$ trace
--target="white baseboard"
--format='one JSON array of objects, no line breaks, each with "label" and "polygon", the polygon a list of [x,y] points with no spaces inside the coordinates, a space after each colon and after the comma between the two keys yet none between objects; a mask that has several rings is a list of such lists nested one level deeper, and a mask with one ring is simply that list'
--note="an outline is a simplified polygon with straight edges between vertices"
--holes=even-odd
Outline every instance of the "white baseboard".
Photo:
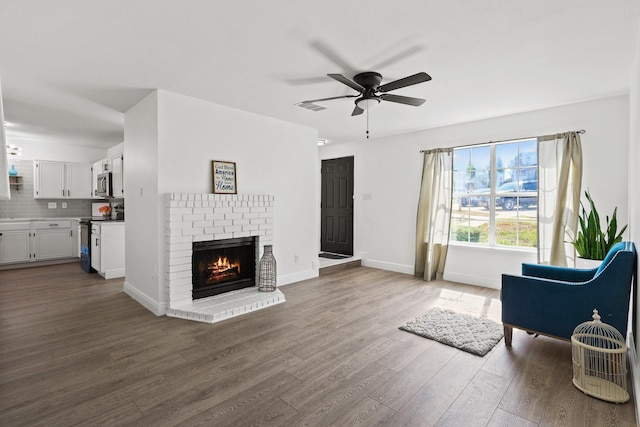
[{"label": "white baseboard", "polygon": [[106,279],[120,278],[125,277],[125,271],[124,267],[119,269],[114,269],[108,270],[104,272],[98,272],[99,275]]},{"label": "white baseboard", "polygon": [[489,288],[494,289],[501,289],[501,278],[495,280],[484,277],[475,276],[457,273],[449,273],[445,270],[443,277],[444,280],[460,283]]},{"label": "white baseboard", "polygon": [[158,302],[144,293],[140,291],[127,282],[125,281],[123,288],[123,291],[133,299],[157,316],[161,316],[166,315],[167,309],[167,304]]},{"label": "white baseboard", "polygon": [[362,259],[361,262],[363,266],[401,273],[413,275],[414,273],[414,267],[411,265],[405,265],[373,260],[369,259]]},{"label": "white baseboard", "polygon": [[282,276],[278,276],[277,282],[278,286],[282,286],[318,277],[319,275],[318,270],[309,269],[304,271],[286,275]]}]

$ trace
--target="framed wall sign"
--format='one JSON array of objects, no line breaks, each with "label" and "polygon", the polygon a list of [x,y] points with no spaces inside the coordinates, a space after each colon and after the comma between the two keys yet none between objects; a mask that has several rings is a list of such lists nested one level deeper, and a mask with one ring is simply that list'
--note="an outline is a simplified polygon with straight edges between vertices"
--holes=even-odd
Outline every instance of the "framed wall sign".
[{"label": "framed wall sign", "polygon": [[212,163],[212,181],[213,193],[224,194],[237,194],[236,179],[236,162],[217,161],[213,160]]}]

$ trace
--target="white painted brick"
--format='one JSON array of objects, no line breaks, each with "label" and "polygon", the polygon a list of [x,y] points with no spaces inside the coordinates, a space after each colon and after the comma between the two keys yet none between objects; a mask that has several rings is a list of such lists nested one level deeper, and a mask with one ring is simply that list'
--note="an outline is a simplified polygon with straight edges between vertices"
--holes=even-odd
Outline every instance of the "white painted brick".
[{"label": "white painted brick", "polygon": [[233,238],[239,238],[248,237],[251,235],[249,231],[238,231],[231,234],[233,234]]},{"label": "white painted brick", "polygon": [[211,208],[209,207],[194,207],[193,212],[193,214],[202,214],[206,215],[206,214],[211,212]]},{"label": "white painted brick", "polygon": [[192,242],[192,236],[185,236],[179,235],[181,236],[171,236],[167,237],[167,243],[173,244],[174,243],[179,243]]},{"label": "white painted brick", "polygon": [[214,209],[214,213],[221,213],[228,214],[233,212],[233,208],[226,206],[223,202],[222,206],[216,206]]},{"label": "white painted brick", "polygon": [[250,223],[249,219],[236,219],[233,221],[233,225],[236,226],[242,226],[247,225]]},{"label": "white painted brick", "polygon": [[204,234],[202,235],[194,236],[193,239],[194,242],[198,242],[214,240],[214,234]]},{"label": "white painted brick", "polygon": [[192,248],[192,243],[188,242],[190,243],[172,243],[168,244],[168,250],[170,251],[174,251],[191,250]]},{"label": "white painted brick", "polygon": [[168,262],[169,264],[169,266],[174,265],[180,265],[186,263],[187,263],[191,264],[192,260],[191,261],[191,256],[187,257],[175,258],[170,258]]},{"label": "white painted brick", "polygon": [[[186,264],[174,265],[169,265],[167,269],[169,274],[170,273],[174,273],[184,271],[191,271],[191,267],[192,268],[191,264],[188,264],[184,263]],[[171,280],[172,285],[176,283],[176,279]],[[189,278],[189,284],[191,281],[189,276]]]},{"label": "white painted brick", "polygon": [[179,207],[181,208],[171,208],[171,214],[176,214],[185,215],[192,214],[192,212],[193,212],[191,208],[183,207]]},{"label": "white painted brick", "polygon": [[222,239],[226,239],[233,238],[233,237],[232,233],[221,233],[219,234],[215,234],[213,237],[214,240]]},{"label": "white painted brick", "polygon": [[195,221],[193,222],[193,226],[194,228],[198,228],[213,227],[214,223],[213,221],[208,221],[205,220],[201,221]]},{"label": "white painted brick", "polygon": [[169,280],[173,280],[187,277],[191,279],[192,273],[191,271],[178,271],[180,272],[176,272],[168,273],[167,277]]},{"label": "white painted brick", "polygon": [[248,207],[237,207],[239,206],[235,207],[233,212],[236,213],[248,213],[250,212],[250,208]]},{"label": "white painted brick", "polygon": [[260,218],[260,213],[246,213],[242,216],[245,218],[250,219],[255,219]]},{"label": "white painted brick", "polygon": [[188,208],[192,208],[196,205],[195,204],[193,200],[190,200],[186,201],[186,205]]},{"label": "white painted brick", "polygon": [[266,222],[266,220],[262,218],[253,218],[251,219],[250,220],[250,224],[265,224]]},{"label": "white painted brick", "polygon": [[224,219],[226,220],[220,220],[215,222],[215,226],[218,227],[224,227],[233,225],[233,221],[232,220],[228,220]]},{"label": "white painted brick", "polygon": [[242,231],[242,227],[240,226],[225,226],[224,229],[226,233],[231,233],[235,232]]},{"label": "white painted brick", "polygon": [[250,208],[250,209],[252,213],[262,213],[266,212],[266,209],[264,207],[258,206],[254,206]]},{"label": "white painted brick", "polygon": [[183,236],[183,234],[182,229],[175,229],[173,230],[166,230],[165,235],[165,236],[170,237],[174,237]]},{"label": "white painted brick", "polygon": [[188,214],[183,216],[183,220],[186,221],[203,221],[205,218],[204,214],[194,214],[188,215]]},{"label": "white painted brick", "polygon": [[225,218],[225,214],[223,213],[207,213],[209,214],[205,214],[205,220],[209,220],[214,221],[222,220]]},{"label": "white painted brick", "polygon": [[218,226],[214,226],[216,227],[205,227],[205,229],[204,230],[206,234],[215,234],[224,232],[224,227]]},{"label": "white painted brick", "polygon": [[168,253],[169,257],[167,258],[171,259],[182,258],[189,257],[190,258],[192,254],[192,250],[190,248],[189,250],[175,251],[171,251]]},{"label": "white painted brick", "polygon": [[242,228],[243,231],[249,231],[247,232],[253,231],[257,231],[259,230],[259,226],[257,225],[243,225]]},{"label": "white painted brick", "polygon": [[229,219],[231,220],[244,218],[242,213],[228,213],[226,214],[225,215],[225,219]]},{"label": "white painted brick", "polygon": [[193,226],[190,222],[178,221],[172,221],[168,223],[168,229],[173,230],[179,229],[190,228]]},{"label": "white painted brick", "polygon": [[186,236],[188,235],[195,236],[196,236],[204,234],[204,228],[187,228],[182,230],[182,234]]}]

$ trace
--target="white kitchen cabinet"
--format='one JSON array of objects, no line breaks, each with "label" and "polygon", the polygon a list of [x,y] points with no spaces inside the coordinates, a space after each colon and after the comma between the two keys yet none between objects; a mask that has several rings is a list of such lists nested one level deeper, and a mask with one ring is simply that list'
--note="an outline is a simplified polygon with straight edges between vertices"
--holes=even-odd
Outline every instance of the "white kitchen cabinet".
[{"label": "white kitchen cabinet", "polygon": [[0,223],[0,264],[6,264],[41,261],[75,257],[80,257],[77,247],[79,243],[78,221],[68,219],[62,220],[11,222]]},{"label": "white kitchen cabinet", "polygon": [[123,154],[118,154],[111,157],[110,162],[110,170],[112,173],[112,182],[113,198],[124,198],[124,185],[123,162]]},{"label": "white kitchen cabinet", "polygon": [[84,199],[91,198],[92,193],[91,192],[92,188],[91,181],[92,177],[91,166],[89,163],[66,163],[66,176],[67,198],[80,198]]},{"label": "white kitchen cabinet", "polygon": [[43,221],[34,223],[34,257],[36,261],[69,257],[73,257],[74,235],[70,220],[63,221]]},{"label": "white kitchen cabinet", "polygon": [[91,165],[88,163],[71,163],[48,161],[34,161],[35,173],[34,198],[42,198],[55,199],[64,198],[85,199],[91,197]]},{"label": "white kitchen cabinet", "polygon": [[125,243],[124,222],[92,222],[91,246],[91,265],[100,275],[106,279],[125,277]]},{"label": "white kitchen cabinet", "polygon": [[31,253],[30,249],[31,227],[30,222],[21,222],[19,223],[8,223],[0,224],[0,264],[29,262]]}]

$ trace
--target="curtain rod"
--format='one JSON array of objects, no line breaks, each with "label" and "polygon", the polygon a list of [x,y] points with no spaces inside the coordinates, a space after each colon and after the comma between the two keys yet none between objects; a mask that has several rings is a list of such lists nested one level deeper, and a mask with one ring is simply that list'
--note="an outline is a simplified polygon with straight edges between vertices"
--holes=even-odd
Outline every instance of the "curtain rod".
[{"label": "curtain rod", "polygon": [[[547,134],[549,135],[536,136],[532,136],[520,138],[514,138],[495,141],[491,141],[479,143],[457,146],[454,148],[462,148],[480,145],[484,145],[492,143],[499,143],[503,142],[523,140],[530,139],[547,139],[551,137],[554,137],[559,134]],[[581,129],[575,132],[579,134],[587,133],[585,129]],[[431,150],[420,150],[420,153],[423,153]]]}]

